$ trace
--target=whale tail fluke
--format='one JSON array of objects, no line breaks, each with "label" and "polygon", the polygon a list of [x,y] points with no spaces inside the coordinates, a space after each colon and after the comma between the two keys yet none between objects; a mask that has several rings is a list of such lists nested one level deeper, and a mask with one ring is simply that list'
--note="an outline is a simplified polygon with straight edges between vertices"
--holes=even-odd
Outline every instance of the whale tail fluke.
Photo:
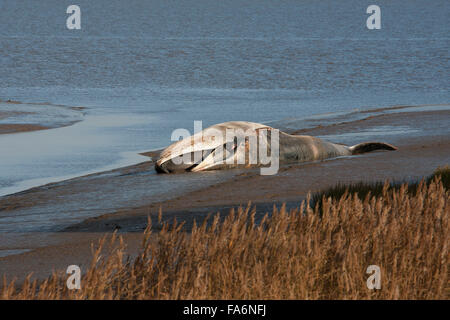
[{"label": "whale tail fluke", "polygon": [[387,143],[379,142],[365,142],[349,147],[350,152],[351,151],[352,155],[355,155],[369,152],[377,150],[397,150],[397,147],[394,146]]}]

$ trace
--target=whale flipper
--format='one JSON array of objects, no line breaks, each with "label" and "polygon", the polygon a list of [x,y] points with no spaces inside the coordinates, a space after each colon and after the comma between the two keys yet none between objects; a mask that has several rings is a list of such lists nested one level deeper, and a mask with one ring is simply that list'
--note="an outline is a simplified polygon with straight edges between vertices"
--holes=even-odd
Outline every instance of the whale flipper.
[{"label": "whale flipper", "polygon": [[353,155],[365,153],[377,150],[396,150],[398,149],[394,146],[387,143],[379,142],[363,142],[365,143],[360,143],[353,146],[349,147],[349,149]]}]

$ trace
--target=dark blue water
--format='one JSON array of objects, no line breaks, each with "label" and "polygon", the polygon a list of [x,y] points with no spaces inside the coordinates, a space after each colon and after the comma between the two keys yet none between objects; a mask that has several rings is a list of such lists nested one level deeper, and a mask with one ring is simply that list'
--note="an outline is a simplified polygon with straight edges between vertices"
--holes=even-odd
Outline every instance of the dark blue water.
[{"label": "dark blue water", "polygon": [[[376,1],[381,8],[382,30],[366,29],[366,8],[375,1],[207,1],[130,0],[126,1],[68,1],[52,0],[32,1],[0,0],[0,99],[87,107],[83,120],[74,126],[33,133],[2,135],[0,141],[0,194],[10,193],[34,185],[108,168],[143,161],[135,152],[163,147],[169,144],[171,132],[178,127],[193,130],[193,120],[203,120],[204,127],[220,122],[235,120],[281,123],[318,114],[349,112],[353,110],[395,105],[441,104],[450,102],[449,85],[450,1]],[[81,30],[67,30],[66,25],[66,7],[75,3],[81,7]]]}]

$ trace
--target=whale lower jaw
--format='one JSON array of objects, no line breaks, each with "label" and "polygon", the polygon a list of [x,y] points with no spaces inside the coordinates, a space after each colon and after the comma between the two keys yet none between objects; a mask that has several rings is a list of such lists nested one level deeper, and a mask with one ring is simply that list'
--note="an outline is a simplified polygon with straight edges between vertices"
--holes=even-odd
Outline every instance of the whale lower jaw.
[{"label": "whale lower jaw", "polygon": [[198,165],[196,164],[195,164],[185,167],[187,168],[172,166],[167,166],[166,163],[168,162],[166,162],[162,164],[156,164],[155,162],[155,169],[157,173],[176,173],[189,172]]}]

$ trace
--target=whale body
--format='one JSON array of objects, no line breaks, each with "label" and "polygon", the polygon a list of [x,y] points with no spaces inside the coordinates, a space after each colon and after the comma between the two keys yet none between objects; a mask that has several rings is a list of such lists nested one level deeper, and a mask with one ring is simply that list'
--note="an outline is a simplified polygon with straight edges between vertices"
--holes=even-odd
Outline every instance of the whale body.
[{"label": "whale body", "polygon": [[382,142],[365,142],[350,146],[329,142],[316,137],[304,135],[291,135],[263,124],[243,121],[232,121],[214,125],[199,132],[174,143],[162,151],[154,166],[158,173],[168,173],[188,171],[195,172],[207,170],[211,170],[246,167],[263,166],[268,164],[267,158],[270,153],[270,159],[275,160],[280,163],[299,163],[360,154],[376,150],[397,150],[395,146]]}]

